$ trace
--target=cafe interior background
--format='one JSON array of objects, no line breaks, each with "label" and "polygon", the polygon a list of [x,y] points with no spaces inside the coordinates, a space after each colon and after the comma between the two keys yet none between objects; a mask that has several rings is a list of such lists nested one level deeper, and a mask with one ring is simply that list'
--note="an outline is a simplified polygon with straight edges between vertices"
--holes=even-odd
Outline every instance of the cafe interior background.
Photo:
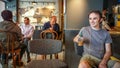
[{"label": "cafe interior background", "polygon": [[[76,53],[75,48],[73,41],[73,39],[77,34],[82,27],[84,26],[88,26],[89,24],[87,19],[87,13],[91,10],[97,9],[102,11],[103,8],[107,8],[108,9],[108,13],[112,13],[114,14],[115,22],[115,27],[117,31],[111,32],[113,36],[113,42],[115,46],[113,46],[114,55],[113,53],[113,55],[119,59],[120,59],[120,42],[117,40],[120,40],[120,5],[120,0],[0,0],[0,12],[5,9],[11,10],[13,13],[13,21],[16,22],[23,23],[23,18],[26,16],[30,18],[30,21],[33,26],[34,26],[35,30],[40,30],[45,22],[50,20],[51,16],[55,15],[56,17],[57,15],[57,22],[60,26],[60,30],[62,31],[62,39],[65,46],[65,48],[64,59],[67,64],[69,68],[77,68],[79,62],[80,56]],[[0,21],[2,21],[1,15],[0,17]]]}]

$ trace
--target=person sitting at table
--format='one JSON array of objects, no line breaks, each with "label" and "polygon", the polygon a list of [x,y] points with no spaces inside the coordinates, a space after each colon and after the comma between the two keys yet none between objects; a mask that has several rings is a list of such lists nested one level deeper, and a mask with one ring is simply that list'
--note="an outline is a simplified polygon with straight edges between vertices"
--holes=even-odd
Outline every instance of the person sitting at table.
[{"label": "person sitting at table", "polygon": [[[60,29],[59,24],[56,23],[57,19],[57,17],[56,16],[52,16],[50,21],[46,22],[43,27],[43,30],[48,30],[48,33],[49,31],[52,32],[47,34],[46,37],[47,38],[51,39],[59,39],[57,38],[56,38],[56,34],[54,34],[55,37],[53,38],[52,35],[51,33],[54,32],[54,31],[57,32],[58,37],[60,33]],[[58,58],[58,54],[55,54],[55,58],[57,59]]]},{"label": "person sitting at table", "polygon": [[53,30],[57,32],[59,35],[60,28],[58,23],[56,23],[57,19],[57,17],[56,16],[52,16],[50,21],[46,22],[43,27],[43,31],[44,30],[48,29]]},{"label": "person sitting at table", "polygon": [[34,28],[30,23],[30,21],[28,17],[24,17],[24,25],[23,23],[20,27],[23,35],[23,40],[25,45],[26,43],[27,47],[26,51],[27,53],[27,63],[31,61],[29,47],[28,46],[28,42],[31,38],[32,37],[34,32]]},{"label": "person sitting at table", "polygon": [[[60,33],[60,28],[58,23],[56,23],[57,19],[57,17],[56,16],[52,16],[50,20],[51,21],[46,22],[43,27],[43,31],[44,30],[56,31],[59,37]],[[51,35],[49,34],[47,34],[47,38],[51,38]]]}]

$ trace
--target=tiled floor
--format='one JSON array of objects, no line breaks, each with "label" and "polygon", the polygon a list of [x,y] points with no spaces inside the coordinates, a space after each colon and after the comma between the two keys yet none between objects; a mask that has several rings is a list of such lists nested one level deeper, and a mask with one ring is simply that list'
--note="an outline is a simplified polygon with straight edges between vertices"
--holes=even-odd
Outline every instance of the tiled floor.
[{"label": "tiled floor", "polygon": [[[27,61],[26,52],[23,56],[22,60],[24,63],[24,65],[20,67],[17,66],[17,68],[25,68],[26,64],[27,66]],[[36,54],[31,54],[31,59],[33,60],[34,59],[41,60],[40,54],[39,56],[38,54],[36,59],[35,56],[36,58]],[[64,61],[64,50],[58,54],[60,60]],[[3,68],[13,68],[12,61],[11,59],[9,62],[9,65],[8,66],[6,65],[3,66]],[[49,57],[51,56],[47,56],[47,59],[51,58]],[[54,58],[54,54],[52,57]]]}]

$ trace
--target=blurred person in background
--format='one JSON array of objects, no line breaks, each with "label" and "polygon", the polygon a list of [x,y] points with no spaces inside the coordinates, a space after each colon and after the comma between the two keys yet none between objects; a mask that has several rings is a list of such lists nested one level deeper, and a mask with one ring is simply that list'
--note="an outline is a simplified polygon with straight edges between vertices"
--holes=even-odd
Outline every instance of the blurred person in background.
[{"label": "blurred person in background", "polygon": [[107,16],[106,16],[108,11],[105,7],[102,11],[102,15],[103,19],[102,24],[102,28],[107,30],[110,31],[111,29],[109,25],[108,24]]},{"label": "blurred person in background", "polygon": [[32,37],[34,32],[34,28],[30,23],[30,19],[28,17],[24,17],[24,23],[20,25],[20,27],[22,31],[24,44],[28,45],[27,46],[26,52],[27,54],[27,63],[31,61],[30,52],[28,44],[28,41],[31,40]]},{"label": "blurred person in background", "polygon": [[57,32],[59,34],[60,29],[59,24],[55,23],[57,22],[57,17],[56,16],[52,16],[50,20],[51,21],[49,21],[44,24],[43,29],[44,30],[48,29],[53,30]]}]

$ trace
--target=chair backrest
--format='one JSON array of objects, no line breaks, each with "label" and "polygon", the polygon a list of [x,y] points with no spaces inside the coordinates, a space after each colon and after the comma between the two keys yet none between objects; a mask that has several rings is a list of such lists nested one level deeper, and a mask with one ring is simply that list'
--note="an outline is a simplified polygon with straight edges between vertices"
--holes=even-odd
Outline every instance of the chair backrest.
[{"label": "chair backrest", "polygon": [[18,44],[15,40],[16,40],[16,35],[13,33],[5,31],[0,30],[0,45],[1,51],[7,52],[12,51],[19,46],[19,42]]},{"label": "chair backrest", "polygon": [[28,44],[29,44],[30,48],[30,52],[32,53],[44,55],[54,54],[58,53],[62,51],[62,41],[58,40],[48,39],[33,39],[35,40],[30,40]]},{"label": "chair backrest", "polygon": [[56,31],[52,30],[48,30],[50,29],[46,30],[45,30],[40,33],[40,38],[43,39],[58,39],[58,33]]}]

